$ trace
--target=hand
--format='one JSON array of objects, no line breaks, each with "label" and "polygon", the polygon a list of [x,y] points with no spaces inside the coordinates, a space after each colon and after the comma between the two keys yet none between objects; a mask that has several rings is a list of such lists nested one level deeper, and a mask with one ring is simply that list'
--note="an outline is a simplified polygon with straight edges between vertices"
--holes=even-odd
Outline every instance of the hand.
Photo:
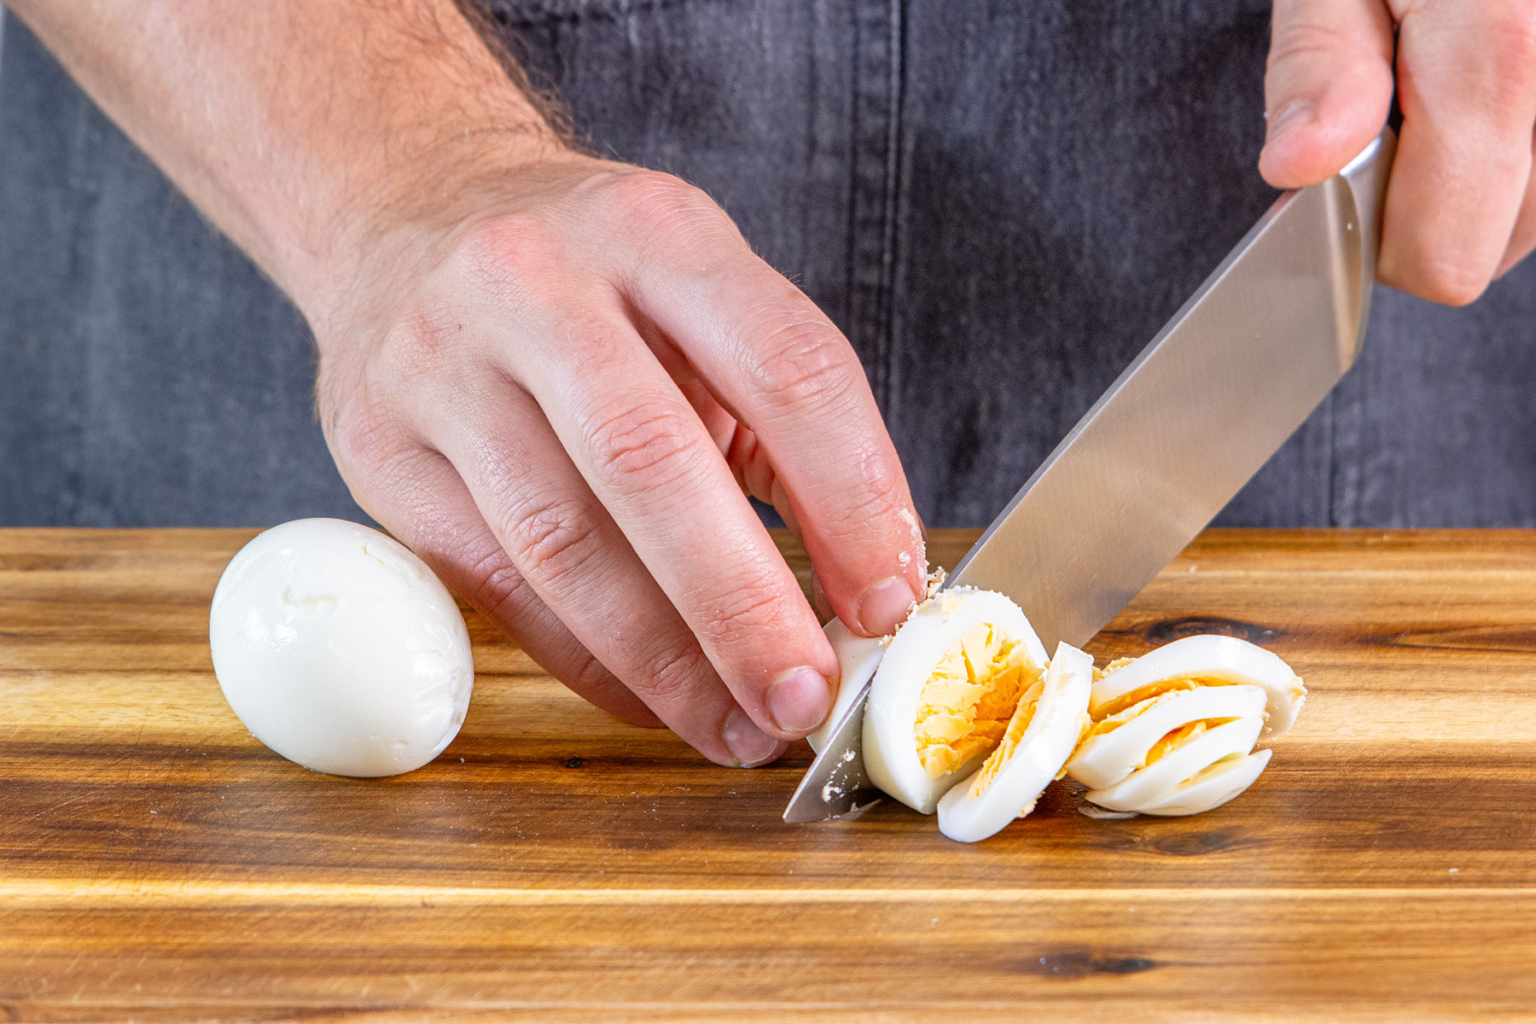
[{"label": "hand", "polygon": [[1536,247],[1536,192],[1531,175],[1536,105],[1536,4],[1529,0],[1275,0],[1272,44],[1265,88],[1270,133],[1260,159],[1260,172],[1275,187],[1296,188],[1322,181],[1336,173],[1379,132],[1387,117],[1394,85],[1394,25],[1397,29],[1396,82],[1403,123],[1386,201],[1378,277],[1383,283],[1453,306],[1468,303]]},{"label": "hand", "polygon": [[895,629],[924,584],[924,547],[902,470],[852,347],[805,296],[753,254],[724,213],[702,193],[671,177],[572,153],[548,125],[511,58],[493,53],[455,0],[264,0],[260,4],[9,0],[100,104],[301,308],[315,331],[321,359],[317,395],[328,443],[357,501],[570,688],[631,723],[667,725],[716,762],[762,764],[817,726],[830,708],[838,664],[796,582],[742,492],[771,501],[804,540],[831,608],[852,628],[872,635]]},{"label": "hand", "polygon": [[494,160],[482,188],[460,186],[443,209],[389,229],[367,259],[335,277],[333,297],[310,303],[320,349],[320,413],[336,462],[360,504],[429,561],[451,585],[504,627],[550,672],[596,705],[636,724],[666,724],[708,757],[722,763],[762,764],[823,721],[837,681],[837,662],[808,604],[742,491],[773,503],[805,541],[833,610],[852,627],[872,635],[894,630],[923,586],[924,552],[904,477],[856,355],[841,334],[802,293],[753,254],[725,214],[702,193],[671,176],[561,152],[505,172]]}]

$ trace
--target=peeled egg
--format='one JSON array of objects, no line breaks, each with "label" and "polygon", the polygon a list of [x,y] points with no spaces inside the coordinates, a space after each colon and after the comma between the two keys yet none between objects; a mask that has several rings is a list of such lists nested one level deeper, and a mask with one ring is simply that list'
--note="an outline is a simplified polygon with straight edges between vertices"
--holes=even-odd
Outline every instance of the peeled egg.
[{"label": "peeled egg", "polygon": [[[957,587],[940,593],[917,606],[885,647],[874,670],[863,726],[864,767],[872,783],[893,797],[923,813],[932,813],[949,787],[971,774],[1003,739],[1021,698],[1039,679],[1046,667],[1046,652],[1020,607],[1001,593]],[[850,689],[846,677],[839,697]]]},{"label": "peeled egg", "polygon": [[805,738],[813,750],[819,753],[865,684],[873,676],[885,653],[889,637],[865,638],[853,633],[840,619],[832,618],[823,629],[838,658],[841,679],[832,710],[821,727]]},{"label": "peeled egg", "polygon": [[1280,657],[1247,641],[1230,636],[1200,635],[1174,641],[1105,674],[1095,683],[1090,710],[1098,719],[1110,703],[1119,706],[1128,703],[1127,698],[1142,699],[1152,690],[1162,691],[1186,683],[1182,688],[1193,688],[1197,679],[1201,685],[1248,684],[1260,686],[1266,694],[1264,735],[1275,739],[1290,729],[1305,702],[1306,690],[1302,681]]},{"label": "peeled egg", "polygon": [[1222,636],[1195,636],[1176,641],[1133,661],[1113,666],[1093,684],[1089,708],[1093,723],[1066,767],[1069,775],[1090,788],[1085,799],[1107,809],[1157,815],[1187,815],[1218,807],[1247,789],[1269,763],[1270,751],[1252,749],[1261,736],[1278,737],[1292,726],[1307,696],[1302,680],[1277,656],[1244,640]]},{"label": "peeled egg", "polygon": [[1093,658],[1064,643],[1059,645],[1043,677],[1026,691],[1008,725],[1003,739],[973,775],[949,789],[938,803],[938,826],[945,836],[965,843],[988,838],[1031,811],[1046,786],[1058,777],[1074,749],[1085,724],[1093,678]]},{"label": "peeled egg", "polygon": [[261,533],[236,554],[220,579],[211,604],[210,641],[216,677],[231,708],[257,739],[282,756],[315,771],[348,776],[385,776],[411,771],[436,758],[456,736],[467,711],[474,674],[468,631],[452,595],[417,556],[392,538],[357,524],[329,518],[292,521]]}]

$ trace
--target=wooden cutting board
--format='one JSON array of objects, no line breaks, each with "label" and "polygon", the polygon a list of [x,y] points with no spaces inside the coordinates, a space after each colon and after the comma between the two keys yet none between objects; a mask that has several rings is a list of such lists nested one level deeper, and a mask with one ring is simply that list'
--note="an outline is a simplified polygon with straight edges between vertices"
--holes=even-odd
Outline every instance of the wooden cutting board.
[{"label": "wooden cutting board", "polygon": [[[364,781],[318,776],[276,758],[248,735],[224,704],[209,666],[206,607],[222,567],[250,531],[0,531],[0,1020],[423,1019],[430,1016],[523,1021],[1119,1021],[1181,1019],[1293,1021],[1531,1019],[1536,1003],[1536,532],[1207,532],[1089,647],[1101,662],[1195,632],[1232,632],[1272,648],[1305,676],[1313,697],[1264,777],[1234,804],[1188,820],[1090,821],[1058,786],[1031,818],[974,847],[943,840],[932,820],[887,803],[855,821],[787,827],[778,816],[810,756],[800,745],[777,766],[749,772],[712,767],[667,734],[624,727],[568,694],[474,614],[469,617],[479,675],[463,733],[436,763],[400,779]],[[934,554],[951,565],[975,534],[938,531]]]}]

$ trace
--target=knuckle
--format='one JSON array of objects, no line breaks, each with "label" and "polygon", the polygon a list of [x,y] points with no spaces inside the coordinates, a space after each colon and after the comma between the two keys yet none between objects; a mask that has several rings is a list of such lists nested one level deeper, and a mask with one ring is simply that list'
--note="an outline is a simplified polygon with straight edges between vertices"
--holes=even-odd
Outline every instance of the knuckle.
[{"label": "knuckle", "polygon": [[391,403],[366,396],[361,396],[329,406],[322,398],[322,425],[338,463],[347,467],[378,467],[401,453],[405,446],[406,431],[400,416]]},{"label": "knuckle", "polygon": [[522,575],[504,552],[497,550],[487,553],[467,568],[468,587],[464,597],[490,619],[499,623],[511,624],[520,622],[533,595]]},{"label": "knuckle", "polygon": [[442,375],[452,363],[456,351],[455,342],[464,334],[464,320],[445,309],[416,309],[405,314],[385,332],[373,357],[373,380],[376,387],[383,388],[397,387],[408,390],[419,388],[421,380]]},{"label": "knuckle", "polygon": [[910,531],[901,522],[902,512],[910,514],[910,502],[904,476],[895,460],[878,451],[869,450],[857,462],[857,486],[846,492],[852,497],[828,519],[825,530],[830,536],[840,539],[859,537],[870,534],[871,524],[890,524],[904,536]]},{"label": "knuckle", "polygon": [[645,675],[633,688],[638,693],[643,693],[648,704],[665,706],[686,703],[698,691],[701,681],[707,679],[712,669],[702,651],[696,645],[679,650],[672,650],[652,658],[643,670]]},{"label": "knuckle", "polygon": [[607,184],[608,199],[617,218],[642,232],[669,235],[685,235],[703,230],[715,230],[729,222],[723,211],[704,191],[670,174],[643,170],[614,176]]},{"label": "knuckle", "polygon": [[1528,133],[1529,128],[1527,113],[1531,93],[1536,90],[1536,23],[1532,23],[1536,12],[1531,17],[1501,25],[1495,31],[1500,43],[1490,51],[1493,80],[1492,99],[1499,104],[1502,123],[1513,125]]},{"label": "knuckle", "polygon": [[785,594],[770,572],[760,571],[734,586],[731,590],[708,602],[703,608],[695,629],[706,646],[723,652],[746,643],[760,643],[762,638],[775,624],[784,620],[782,609]]},{"label": "knuckle", "polygon": [[614,675],[594,656],[584,650],[580,663],[571,676],[571,688],[583,695],[600,692],[616,682]]},{"label": "knuckle", "polygon": [[691,469],[697,456],[683,411],[663,401],[642,401],[625,406],[620,412],[592,419],[583,429],[584,441],[598,466],[617,482],[635,482],[647,487],[661,486],[680,477]]},{"label": "knuckle", "polygon": [[555,498],[526,502],[513,513],[506,532],[509,552],[524,572],[546,585],[554,584],[580,568],[596,555],[600,541],[600,520],[592,508],[579,498]]},{"label": "knuckle", "polygon": [[518,212],[487,219],[465,230],[454,254],[458,272],[469,282],[489,292],[523,294],[538,290],[541,283],[551,280],[562,262],[564,248],[553,226],[542,216],[529,212]]},{"label": "knuckle", "polygon": [[1299,17],[1289,22],[1283,31],[1276,33],[1269,52],[1267,65],[1270,70],[1302,60],[1318,57],[1334,57],[1346,45],[1336,28],[1319,17]]},{"label": "knuckle", "polygon": [[843,399],[864,380],[862,370],[852,349],[835,329],[820,317],[809,313],[794,313],[780,317],[757,332],[759,357],[754,361],[752,383],[767,402],[777,409],[815,412]]}]

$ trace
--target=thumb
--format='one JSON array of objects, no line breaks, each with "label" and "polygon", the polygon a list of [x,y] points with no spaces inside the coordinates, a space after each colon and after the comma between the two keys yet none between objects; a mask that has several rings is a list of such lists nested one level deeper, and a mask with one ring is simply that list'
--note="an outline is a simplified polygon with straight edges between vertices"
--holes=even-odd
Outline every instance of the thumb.
[{"label": "thumb", "polygon": [[1388,116],[1393,89],[1393,20],[1384,0],[1274,0],[1271,46],[1265,82],[1268,135],[1259,163],[1260,172],[1271,185],[1281,188],[1297,188],[1323,181],[1343,168],[1381,129]]}]

